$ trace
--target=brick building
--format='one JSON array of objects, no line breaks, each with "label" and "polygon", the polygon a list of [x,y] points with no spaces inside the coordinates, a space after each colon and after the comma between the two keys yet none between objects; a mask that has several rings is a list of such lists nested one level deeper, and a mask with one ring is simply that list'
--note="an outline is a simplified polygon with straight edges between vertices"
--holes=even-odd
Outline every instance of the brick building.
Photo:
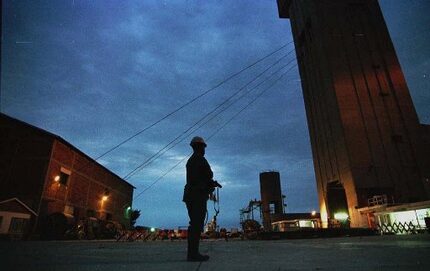
[{"label": "brick building", "polygon": [[126,227],[129,227],[129,220],[127,216],[132,204],[133,186],[94,160],[62,138],[44,130],[10,117],[4,114],[0,114],[0,146],[1,150],[0,159],[0,201],[16,198],[36,213],[26,225],[27,232],[37,232],[50,215],[61,214],[71,223],[76,223],[81,219],[93,219],[115,221]]}]

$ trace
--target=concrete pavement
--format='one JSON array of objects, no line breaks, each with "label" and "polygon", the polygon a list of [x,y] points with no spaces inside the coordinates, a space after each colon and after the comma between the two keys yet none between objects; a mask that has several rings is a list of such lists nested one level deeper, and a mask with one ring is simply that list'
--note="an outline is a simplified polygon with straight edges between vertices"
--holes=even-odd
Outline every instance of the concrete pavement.
[{"label": "concrete pavement", "polygon": [[59,270],[63,271],[72,270],[183,270],[299,270],[430,270],[430,234],[422,235],[356,237],[342,238],[291,240],[267,241],[238,241],[211,240],[202,242],[201,250],[212,257],[208,262],[200,263],[190,263],[185,261],[186,249],[186,241],[113,242],[109,241],[64,241],[44,242],[40,241],[20,242],[0,242],[0,267],[1,271],[12,270]]}]

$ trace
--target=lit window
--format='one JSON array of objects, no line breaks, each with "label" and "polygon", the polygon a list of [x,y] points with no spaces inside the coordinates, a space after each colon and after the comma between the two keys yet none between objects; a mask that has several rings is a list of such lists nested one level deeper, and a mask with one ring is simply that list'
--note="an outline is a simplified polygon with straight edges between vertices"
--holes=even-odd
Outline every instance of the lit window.
[{"label": "lit window", "polygon": [[299,227],[303,228],[304,227],[313,228],[313,224],[312,221],[308,220],[299,220]]},{"label": "lit window", "polygon": [[270,214],[275,214],[275,203],[271,203],[270,202],[269,207]]}]

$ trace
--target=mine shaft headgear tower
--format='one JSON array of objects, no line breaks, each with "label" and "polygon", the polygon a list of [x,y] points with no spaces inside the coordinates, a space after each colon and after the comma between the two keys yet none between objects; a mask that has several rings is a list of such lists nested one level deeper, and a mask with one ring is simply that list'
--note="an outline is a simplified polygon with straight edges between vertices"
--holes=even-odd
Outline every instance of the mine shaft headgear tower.
[{"label": "mine shaft headgear tower", "polygon": [[302,85],[312,149],[323,226],[338,211],[347,212],[353,227],[366,226],[367,222],[358,209],[367,206],[368,199],[376,195],[384,195],[391,201],[398,203],[406,203],[426,200],[430,198],[430,186],[428,180],[430,176],[429,153],[425,153],[422,144],[426,129],[420,124],[377,0],[278,0],[279,14],[281,18],[290,18]]},{"label": "mine shaft headgear tower", "polygon": [[261,207],[263,222],[264,229],[270,231],[272,228],[271,223],[278,220],[283,216],[284,212],[284,207],[283,196],[281,192],[280,173],[275,171],[269,171],[265,172],[261,172],[259,176],[260,178]]}]

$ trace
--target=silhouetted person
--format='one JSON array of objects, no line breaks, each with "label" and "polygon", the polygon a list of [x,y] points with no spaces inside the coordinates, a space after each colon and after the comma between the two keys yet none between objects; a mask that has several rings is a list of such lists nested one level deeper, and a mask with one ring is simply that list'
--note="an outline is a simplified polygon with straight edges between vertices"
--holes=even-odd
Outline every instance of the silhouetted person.
[{"label": "silhouetted person", "polygon": [[183,201],[185,202],[190,220],[188,230],[188,238],[187,261],[207,261],[210,257],[207,255],[203,255],[199,253],[199,244],[201,232],[203,232],[205,218],[207,209],[206,208],[209,194],[213,192],[216,186],[221,187],[217,182],[213,180],[213,173],[208,162],[204,157],[205,153],[206,144],[203,138],[196,136],[191,141],[190,145],[193,149],[193,153],[187,162],[186,167],[186,180],[187,182],[184,189]]}]

